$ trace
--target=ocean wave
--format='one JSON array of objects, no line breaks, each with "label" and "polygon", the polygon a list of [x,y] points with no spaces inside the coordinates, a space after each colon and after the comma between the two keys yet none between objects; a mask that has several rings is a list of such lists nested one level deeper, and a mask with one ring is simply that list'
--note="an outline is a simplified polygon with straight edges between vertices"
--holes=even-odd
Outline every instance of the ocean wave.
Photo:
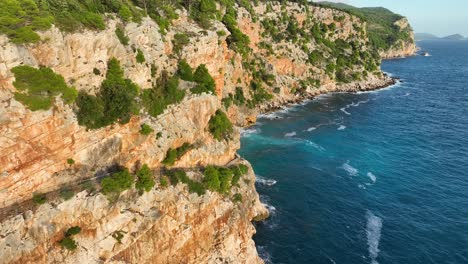
[{"label": "ocean wave", "polygon": [[278,182],[275,180],[271,179],[267,179],[257,175],[256,178],[256,182],[263,185],[268,186],[272,186],[276,184]]},{"label": "ocean wave", "polygon": [[288,137],[293,137],[297,135],[297,133],[295,132],[289,132],[291,133],[287,133],[283,136]]},{"label": "ocean wave", "polygon": [[342,165],[341,168],[347,172],[350,176],[355,176],[358,174],[359,170],[353,167],[348,163],[351,161],[348,161]]},{"label": "ocean wave", "polygon": [[342,107],[344,108],[340,108],[340,112],[341,111],[347,115],[351,115],[352,114],[346,111],[348,107]]},{"label": "ocean wave", "polygon": [[306,144],[315,148],[321,151],[325,151],[325,148],[324,148],[316,143],[312,141],[308,140],[305,140]]},{"label": "ocean wave", "polygon": [[311,127],[309,128],[305,131],[309,132],[313,131],[317,129],[317,127]]},{"label": "ocean wave", "polygon": [[368,172],[367,175],[369,177],[373,184],[375,184],[377,178],[376,177],[372,172]]},{"label": "ocean wave", "polygon": [[341,125],[336,129],[338,130],[342,130],[346,129],[346,126],[342,125]]},{"label": "ocean wave", "polygon": [[366,230],[369,255],[371,259],[371,263],[374,264],[378,264],[377,260],[376,260],[380,251],[378,247],[380,242],[381,235],[381,231],[383,223],[382,219],[373,214],[370,210],[367,213],[367,223]]},{"label": "ocean wave", "polygon": [[365,190],[366,188],[366,186],[361,184],[358,184],[358,188],[363,189]]},{"label": "ocean wave", "polygon": [[261,130],[259,128],[255,128],[251,127],[251,128],[242,129],[241,128],[240,133],[242,137],[246,137],[253,134],[258,134]]},{"label": "ocean wave", "polygon": [[273,113],[262,114],[258,115],[258,118],[262,118],[271,120],[280,119],[284,118],[284,116],[283,116],[278,112],[271,112]]},{"label": "ocean wave", "polygon": [[369,102],[369,98],[368,100],[360,101],[359,101],[356,103],[354,103],[354,102],[349,105],[353,107],[358,107],[359,105],[364,104]]}]

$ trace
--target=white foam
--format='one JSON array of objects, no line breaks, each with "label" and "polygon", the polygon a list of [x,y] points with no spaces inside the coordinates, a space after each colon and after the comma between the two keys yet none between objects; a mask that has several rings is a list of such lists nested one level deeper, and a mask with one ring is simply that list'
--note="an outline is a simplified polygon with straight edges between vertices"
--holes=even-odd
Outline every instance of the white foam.
[{"label": "white foam", "polygon": [[361,189],[364,189],[365,191],[366,187],[364,185],[360,184],[357,186]]},{"label": "white foam", "polygon": [[289,132],[291,133],[287,133],[283,136],[288,137],[293,137],[297,135],[297,133],[295,132]]},{"label": "white foam", "polygon": [[351,106],[356,107],[357,107],[362,104],[368,103],[369,101],[370,100],[367,100],[363,101],[359,101],[356,103],[353,102],[351,105]]},{"label": "white foam", "polygon": [[389,90],[394,88],[399,87],[403,84],[402,83],[400,80],[396,80],[396,83],[392,85],[388,86],[387,87],[374,90],[364,91],[360,91],[356,92],[356,94],[360,94],[373,93],[378,93],[382,91]]},{"label": "white foam", "polygon": [[250,135],[259,133],[260,131],[260,129],[259,128],[255,128],[251,127],[252,128],[241,129],[240,132],[241,136],[246,137]]},{"label": "white foam", "polygon": [[381,236],[381,231],[383,223],[382,219],[373,214],[371,211],[367,211],[367,223],[366,230],[369,255],[372,264],[378,264],[377,260],[376,260],[380,251],[379,248],[378,248]]},{"label": "white foam", "polygon": [[257,175],[256,178],[256,182],[263,185],[268,186],[272,186],[276,184],[278,182],[275,180],[271,179],[267,179]]},{"label": "white foam", "polygon": [[340,112],[341,111],[347,115],[351,115],[352,114],[348,112],[345,110],[349,107],[342,107],[344,108],[340,108]]},{"label": "white foam", "polygon": [[306,130],[309,132],[313,131],[317,129],[316,127],[311,127]]},{"label": "white foam", "polygon": [[375,184],[377,178],[376,177],[372,172],[368,172],[367,175],[371,180],[373,184],[374,183]]},{"label": "white foam", "polygon": [[346,129],[346,126],[342,125],[341,125],[336,129],[338,130],[342,130]]},{"label": "white foam", "polygon": [[324,150],[326,149],[316,143],[312,141],[308,140],[305,140],[306,144],[315,148],[318,150],[322,151],[326,151]]},{"label": "white foam", "polygon": [[349,161],[347,161],[347,162],[343,164],[341,168],[345,170],[350,176],[356,176],[358,173],[358,169],[357,169],[353,167],[349,164]]}]

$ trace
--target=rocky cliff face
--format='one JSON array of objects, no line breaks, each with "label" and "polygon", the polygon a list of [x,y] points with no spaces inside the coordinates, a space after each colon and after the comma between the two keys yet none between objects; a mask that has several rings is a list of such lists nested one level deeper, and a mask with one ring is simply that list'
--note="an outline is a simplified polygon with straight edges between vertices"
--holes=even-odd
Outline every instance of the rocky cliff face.
[{"label": "rocky cliff face", "polygon": [[[280,23],[283,14],[289,14],[305,34],[312,34],[312,25],[319,24],[328,29],[323,37],[328,41],[352,43],[343,47],[344,56],[352,56],[352,46],[364,52],[357,55],[369,60],[365,28],[360,20],[340,11],[291,3],[284,6],[259,4],[255,9],[256,18],[244,8],[238,8],[237,21],[240,30],[250,38],[250,44],[256,65],[261,65],[268,75],[273,77],[264,89],[273,97],[256,105],[234,104],[227,106],[224,102],[240,89],[248,100],[254,100],[256,91],[251,90],[254,75],[243,57],[228,47],[229,31],[223,23],[214,21],[211,30],[202,29],[182,10],[166,35],[162,35],[157,24],[147,17],[140,24],[126,23],[124,31],[129,38],[129,45],[122,45],[114,32],[120,21],[109,19],[105,30],[64,33],[55,28],[40,33],[43,41],[33,45],[15,45],[4,36],[0,36],[0,165],[0,205],[3,211],[0,223],[0,255],[5,263],[102,263],[260,263],[252,238],[255,231],[250,220],[267,216],[266,208],[260,203],[254,186],[255,176],[251,168],[235,191],[242,195],[242,202],[234,202],[231,197],[209,192],[203,195],[189,194],[184,184],[166,188],[158,185],[140,197],[135,191],[127,191],[116,203],[111,203],[101,194],[82,191],[67,201],[56,199],[31,210],[14,211],[15,204],[28,202],[34,192],[49,193],[99,175],[109,167],[118,164],[133,170],[143,163],[158,171],[168,149],[189,143],[195,146],[180,158],[174,166],[188,169],[209,165],[225,165],[236,160],[236,151],[240,147],[238,129],[234,132],[231,140],[216,141],[207,129],[210,118],[221,107],[236,125],[244,126],[254,122],[258,113],[292,102],[323,93],[338,91],[353,91],[373,89],[391,84],[392,80],[376,69],[368,72],[362,64],[350,65],[342,74],[354,76],[352,81],[339,82],[326,70],[327,62],[310,62],[310,51],[318,50],[326,60],[335,59],[332,48],[313,41],[302,43],[276,39],[274,35],[266,34],[265,20],[273,21],[283,33],[290,30]],[[169,106],[164,113],[155,118],[142,111],[126,124],[117,124],[92,131],[78,125],[74,106],[67,105],[57,98],[52,109],[45,111],[31,111],[14,99],[14,92],[12,68],[19,65],[44,66],[63,76],[67,83],[94,95],[105,77],[106,63],[112,56],[119,60],[127,77],[144,89],[152,87],[153,76],[159,76],[163,71],[174,72],[181,57],[194,67],[204,63],[216,84],[216,94],[188,95],[181,103]],[[66,229],[77,224],[84,230],[76,238],[79,248],[73,252],[68,252],[57,245]],[[178,32],[190,35],[190,43],[181,48],[178,58],[174,51],[173,39]],[[143,135],[139,132],[141,123],[148,124],[159,136]],[[142,50],[146,63],[138,63],[135,58],[136,50]],[[412,49],[404,46],[391,54],[405,54]],[[119,243],[113,236],[117,232],[125,234]],[[195,170],[190,177],[200,179],[200,173]],[[67,159],[74,159],[74,165],[67,164]],[[98,69],[101,74],[94,74],[93,69]]]},{"label": "rocky cliff face", "polygon": [[408,35],[408,40],[400,40],[388,50],[381,53],[382,58],[387,59],[398,58],[402,58],[414,55],[416,53],[417,49],[415,42],[414,32],[411,26],[406,18],[403,18],[395,22],[395,24],[400,30],[400,32],[407,32],[409,36]]}]

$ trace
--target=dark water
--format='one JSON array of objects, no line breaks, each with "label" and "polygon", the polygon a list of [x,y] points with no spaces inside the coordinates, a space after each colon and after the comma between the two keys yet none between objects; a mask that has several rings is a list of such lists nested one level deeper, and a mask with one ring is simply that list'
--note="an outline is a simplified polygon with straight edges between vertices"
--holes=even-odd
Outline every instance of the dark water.
[{"label": "dark water", "polygon": [[431,57],[418,56],[406,59],[388,61],[383,64],[383,70],[401,78],[404,82],[391,88],[369,93],[328,95],[291,109],[261,118],[258,125],[244,134],[240,153],[252,163],[257,174],[264,179],[257,183],[261,198],[272,210],[271,219],[257,225],[258,234],[254,237],[262,257],[269,263],[422,263],[468,263],[468,42],[440,42],[419,42],[420,46],[431,53]]}]

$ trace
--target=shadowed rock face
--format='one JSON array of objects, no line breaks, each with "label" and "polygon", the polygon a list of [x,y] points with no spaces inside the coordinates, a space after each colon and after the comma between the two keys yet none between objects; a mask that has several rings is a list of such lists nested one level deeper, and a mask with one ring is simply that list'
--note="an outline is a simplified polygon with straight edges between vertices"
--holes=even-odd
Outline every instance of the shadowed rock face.
[{"label": "shadowed rock face", "polygon": [[[19,46],[12,43],[4,36],[0,36],[0,163],[0,208],[30,199],[32,193],[54,191],[65,185],[97,176],[108,167],[119,164],[132,170],[139,164],[147,164],[153,169],[158,169],[169,148],[176,148],[185,143],[197,145],[176,162],[175,166],[187,168],[208,165],[225,165],[234,159],[240,145],[238,128],[229,141],[216,141],[206,128],[211,117],[222,106],[221,99],[241,87],[248,100],[251,76],[242,65],[242,57],[227,47],[226,36],[218,36],[217,31],[229,32],[222,23],[214,21],[213,29],[205,31],[188,19],[183,11],[166,35],[160,35],[158,25],[148,18],[140,24],[129,23],[124,27],[131,44],[123,47],[114,33],[118,20],[108,20],[106,30],[66,34],[55,28],[40,33],[44,41],[35,45]],[[254,185],[255,175],[251,169],[235,190],[242,195],[242,202],[235,203],[228,197],[209,192],[202,196],[189,194],[184,184],[164,189],[159,186],[139,197],[135,191],[126,191],[115,204],[110,204],[104,196],[83,191],[69,201],[43,205],[34,211],[29,211],[0,220],[0,257],[6,263],[260,263],[252,238],[255,231],[250,221],[268,216],[268,212],[260,202]],[[120,61],[126,77],[145,89],[152,87],[151,64],[156,65],[156,77],[164,70],[173,73],[177,67],[178,59],[173,53],[172,38],[179,32],[191,33],[191,42],[181,50],[180,55],[194,68],[204,63],[216,82],[216,95],[189,95],[179,104],[171,106],[156,119],[142,112],[124,125],[117,124],[96,130],[88,130],[78,125],[74,107],[63,103],[58,97],[53,108],[47,111],[30,111],[13,98],[14,92],[12,68],[19,65],[46,66],[61,74],[70,85],[93,94],[97,92],[107,70],[107,61],[114,56]],[[279,54],[271,56],[258,46],[264,39],[260,22],[255,22],[244,8],[238,8],[238,27],[250,37],[252,51],[264,58],[267,71],[274,76],[274,85],[265,88],[273,95],[273,99],[252,109],[235,105],[225,110],[232,121],[239,127],[254,123],[256,114],[296,101],[327,92],[370,90],[393,83],[389,77],[371,74],[363,80],[339,85],[318,66],[307,62],[308,55],[300,46],[290,42],[274,43],[272,47]],[[302,25],[308,16],[327,25],[337,16],[343,16],[330,38],[356,41],[362,45],[366,43],[365,33],[357,32],[354,24],[364,27],[358,19],[336,10],[311,7],[309,16],[299,4],[289,3],[285,9]],[[78,224],[83,230],[76,238],[79,248],[71,254],[56,244],[63,236],[63,230]],[[321,87],[308,87],[303,94],[297,95],[290,90],[309,77],[319,78]],[[273,12],[267,12],[265,5],[261,4],[254,9],[260,18],[279,18],[280,5],[273,5]],[[148,124],[156,132],[148,136],[139,133],[142,122]],[[132,45],[144,53],[146,64],[137,63]],[[117,231],[123,231],[125,235],[120,244],[111,236]],[[394,54],[406,54],[410,48],[396,49]],[[74,159],[75,165],[67,165],[67,159]],[[281,88],[279,93],[272,92],[275,87]],[[97,75],[92,72],[96,68],[102,73]],[[308,45],[311,50],[317,47],[313,43]],[[192,177],[201,178],[195,172]]]}]

